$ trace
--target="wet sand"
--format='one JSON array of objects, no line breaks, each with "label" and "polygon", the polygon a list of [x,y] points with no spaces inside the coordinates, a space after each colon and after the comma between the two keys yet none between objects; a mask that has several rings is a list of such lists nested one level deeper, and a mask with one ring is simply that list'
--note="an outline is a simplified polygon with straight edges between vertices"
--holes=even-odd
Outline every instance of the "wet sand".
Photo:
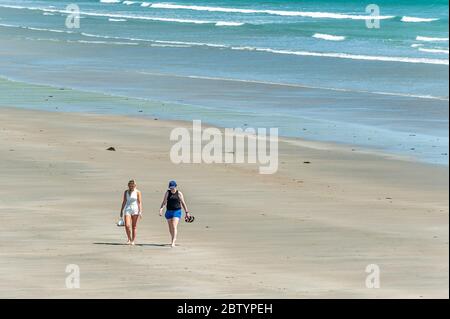
[{"label": "wet sand", "polygon": [[[272,175],[260,175],[255,165],[219,164],[174,164],[169,160],[170,130],[190,123],[144,119],[122,116],[60,113],[0,107],[0,209],[3,225],[0,235],[0,297],[5,298],[256,298],[268,297],[281,298],[448,298],[448,225],[448,167],[428,165],[368,152],[353,152],[351,147],[284,139],[280,144],[279,171]],[[177,180],[196,219],[194,224],[180,223],[178,246],[170,249],[166,221],[157,215],[160,203],[169,179]],[[121,196],[130,178],[136,178],[144,199],[144,215],[139,227],[137,247],[126,246],[124,230],[115,226],[120,206]],[[368,264],[378,264],[381,272],[381,286],[378,290],[365,288]],[[80,289],[66,289],[65,282],[69,263],[80,266]],[[116,147],[116,152],[105,151],[111,146]]]}]

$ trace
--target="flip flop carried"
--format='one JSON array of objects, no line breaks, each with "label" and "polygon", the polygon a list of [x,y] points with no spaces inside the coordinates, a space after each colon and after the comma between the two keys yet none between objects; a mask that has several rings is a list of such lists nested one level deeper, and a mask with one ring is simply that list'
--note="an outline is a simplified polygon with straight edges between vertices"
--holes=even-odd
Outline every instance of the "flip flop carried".
[{"label": "flip flop carried", "polygon": [[185,217],[185,222],[190,223],[194,222],[195,218],[194,216],[190,215]]}]

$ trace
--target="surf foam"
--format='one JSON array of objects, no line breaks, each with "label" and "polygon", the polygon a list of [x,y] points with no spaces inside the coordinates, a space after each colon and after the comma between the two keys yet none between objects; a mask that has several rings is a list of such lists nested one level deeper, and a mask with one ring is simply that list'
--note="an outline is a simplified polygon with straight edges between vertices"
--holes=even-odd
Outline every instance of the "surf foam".
[{"label": "surf foam", "polygon": [[401,20],[403,22],[410,22],[414,23],[427,22],[431,22],[439,20],[440,19],[434,18],[423,18],[415,17],[403,16]]},{"label": "surf foam", "polygon": [[341,41],[345,40],[346,37],[344,36],[339,36],[324,34],[317,33],[312,36],[314,38],[316,38],[331,41]]},{"label": "surf foam", "polygon": [[449,41],[449,38],[432,37],[418,36],[416,38],[417,41],[432,42],[444,42]]},{"label": "surf foam", "polygon": [[294,16],[316,18],[344,19],[363,20],[374,20],[391,19],[396,17],[394,16],[382,16],[360,15],[355,15],[339,13],[327,12],[316,12],[296,11],[274,10],[268,10],[246,9],[239,8],[219,7],[215,7],[192,5],[182,5],[163,3],[153,3],[150,7],[159,9],[184,10],[204,11],[213,12],[235,13],[252,14],[266,14],[284,16]]}]

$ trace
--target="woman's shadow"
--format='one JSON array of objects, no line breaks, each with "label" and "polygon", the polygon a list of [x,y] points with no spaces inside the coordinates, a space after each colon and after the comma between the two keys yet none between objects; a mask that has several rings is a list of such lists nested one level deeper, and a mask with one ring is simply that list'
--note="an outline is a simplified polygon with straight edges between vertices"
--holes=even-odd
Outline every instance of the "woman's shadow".
[{"label": "woman's shadow", "polygon": [[[97,245],[103,245],[120,246],[131,246],[125,243],[120,243],[102,242],[95,242],[92,244]],[[146,246],[155,247],[163,247],[170,246],[170,244],[155,244],[152,243],[148,244],[135,244],[135,246],[146,247]]]}]

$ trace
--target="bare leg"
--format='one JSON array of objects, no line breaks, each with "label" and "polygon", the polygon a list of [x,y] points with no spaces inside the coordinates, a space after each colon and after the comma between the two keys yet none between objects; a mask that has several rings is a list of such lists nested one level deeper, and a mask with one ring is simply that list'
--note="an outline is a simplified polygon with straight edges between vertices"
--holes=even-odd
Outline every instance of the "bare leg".
[{"label": "bare leg", "polygon": [[132,225],[131,216],[129,215],[125,215],[124,217],[125,225],[125,229],[128,241],[127,240],[127,244],[130,244],[131,242],[131,223]]},{"label": "bare leg", "polygon": [[134,215],[131,217],[132,221],[132,233],[131,244],[134,246],[137,233],[137,225],[139,217],[139,216]]},{"label": "bare leg", "polygon": [[175,218],[177,217],[171,219],[172,227],[172,232],[173,230],[172,237],[172,241],[171,246],[174,247],[175,247],[175,243],[177,238],[177,228],[179,220],[179,218]]},{"label": "bare leg", "polygon": [[169,230],[171,237],[171,241],[173,241],[174,233],[173,228],[172,219],[169,219],[167,220],[168,224]]}]

